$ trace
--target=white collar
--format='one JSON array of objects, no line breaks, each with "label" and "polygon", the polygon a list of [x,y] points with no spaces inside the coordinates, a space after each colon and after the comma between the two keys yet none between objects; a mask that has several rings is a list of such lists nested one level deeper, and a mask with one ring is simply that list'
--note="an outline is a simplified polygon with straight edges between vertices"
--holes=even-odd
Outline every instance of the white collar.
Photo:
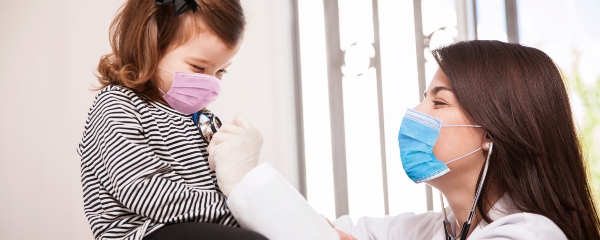
[{"label": "white collar", "polygon": [[[510,196],[506,192],[492,207],[488,213],[488,215],[492,221],[494,221],[503,217],[519,212],[514,205],[511,200]],[[482,219],[478,226],[476,230],[479,229],[486,227],[489,223]]]},{"label": "white collar", "polygon": [[[518,213],[519,212],[514,206],[508,193],[505,193],[492,207],[488,213],[488,215],[492,221],[496,220],[514,213]],[[452,223],[452,227],[456,229],[456,219],[449,206],[445,209],[448,215],[448,220]],[[470,236],[472,236],[478,232],[482,229],[489,225],[489,223],[482,219],[476,228],[471,232]],[[443,234],[443,228],[442,231]]]}]

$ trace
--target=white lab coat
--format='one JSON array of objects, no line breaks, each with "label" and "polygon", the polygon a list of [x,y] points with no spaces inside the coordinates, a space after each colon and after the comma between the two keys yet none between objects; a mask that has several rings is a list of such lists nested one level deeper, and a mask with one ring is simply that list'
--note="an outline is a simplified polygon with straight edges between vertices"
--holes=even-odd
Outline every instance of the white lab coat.
[{"label": "white lab coat", "polygon": [[[273,168],[267,162],[258,166],[248,173],[232,191],[227,203],[233,214],[242,227],[258,232],[272,240],[305,240],[309,239],[328,240],[340,240],[338,235],[320,214],[316,213],[299,193]],[[359,240],[394,240],[407,239],[414,240],[423,239],[444,240],[443,212],[428,212],[421,214],[407,213],[382,218],[362,217],[355,225],[348,216],[344,216],[334,221],[335,227],[354,236]],[[483,220],[471,234],[468,239],[567,239],[559,227],[549,219],[540,215],[515,211],[506,205],[508,196],[504,195],[494,206],[490,212],[490,217],[494,220],[490,225]],[[450,222],[455,222],[450,210],[446,208]]]}]

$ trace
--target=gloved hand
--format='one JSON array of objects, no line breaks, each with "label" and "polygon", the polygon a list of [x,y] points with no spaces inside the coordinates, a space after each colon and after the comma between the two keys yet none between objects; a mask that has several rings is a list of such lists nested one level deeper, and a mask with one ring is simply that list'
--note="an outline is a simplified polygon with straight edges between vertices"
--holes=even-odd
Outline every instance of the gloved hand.
[{"label": "gloved hand", "polygon": [[258,163],[260,152],[263,142],[262,134],[242,115],[237,115],[230,124],[223,124],[217,133],[215,133],[207,149],[209,156],[209,164],[210,168],[216,171],[217,182],[222,192],[228,197],[232,190],[243,177],[248,172],[254,168]]}]

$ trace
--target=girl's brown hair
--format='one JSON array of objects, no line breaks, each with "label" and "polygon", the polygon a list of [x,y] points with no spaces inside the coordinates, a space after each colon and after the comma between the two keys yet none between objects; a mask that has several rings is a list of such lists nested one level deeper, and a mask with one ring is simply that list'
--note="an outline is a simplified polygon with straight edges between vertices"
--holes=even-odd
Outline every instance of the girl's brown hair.
[{"label": "girl's brown hair", "polygon": [[[179,15],[174,14],[173,4],[157,5],[154,0],[127,0],[111,23],[109,36],[112,49],[112,53],[102,56],[98,65],[98,79],[102,88],[111,84],[128,87],[138,93],[142,93],[153,100],[159,100],[158,81],[155,76],[160,60],[168,50],[181,45],[194,35],[203,31],[212,31],[228,46],[233,48],[238,45],[243,35],[245,24],[245,17],[239,0],[196,0],[197,8],[191,8]],[[196,24],[201,18],[209,29],[202,29]]]},{"label": "girl's brown hair", "polygon": [[577,135],[566,89],[560,70],[548,55],[538,49],[496,41],[471,41],[461,42],[432,51],[441,69],[447,76],[452,85],[452,89],[465,112],[475,123],[484,127],[487,131],[494,145],[486,181],[481,193],[482,198],[477,205],[478,210],[487,222],[492,222],[486,213],[493,205],[490,198],[496,193],[507,193],[517,209],[521,211],[543,215],[556,223],[569,239],[600,239],[600,224],[587,176],[583,154]]}]

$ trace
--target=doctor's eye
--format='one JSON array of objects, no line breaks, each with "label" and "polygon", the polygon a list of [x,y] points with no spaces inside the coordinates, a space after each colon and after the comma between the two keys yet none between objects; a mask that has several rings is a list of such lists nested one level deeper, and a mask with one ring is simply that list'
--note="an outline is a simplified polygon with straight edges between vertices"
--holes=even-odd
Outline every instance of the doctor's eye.
[{"label": "doctor's eye", "polygon": [[443,106],[448,105],[446,102],[435,100],[433,100],[434,105],[435,107],[439,107]]}]

